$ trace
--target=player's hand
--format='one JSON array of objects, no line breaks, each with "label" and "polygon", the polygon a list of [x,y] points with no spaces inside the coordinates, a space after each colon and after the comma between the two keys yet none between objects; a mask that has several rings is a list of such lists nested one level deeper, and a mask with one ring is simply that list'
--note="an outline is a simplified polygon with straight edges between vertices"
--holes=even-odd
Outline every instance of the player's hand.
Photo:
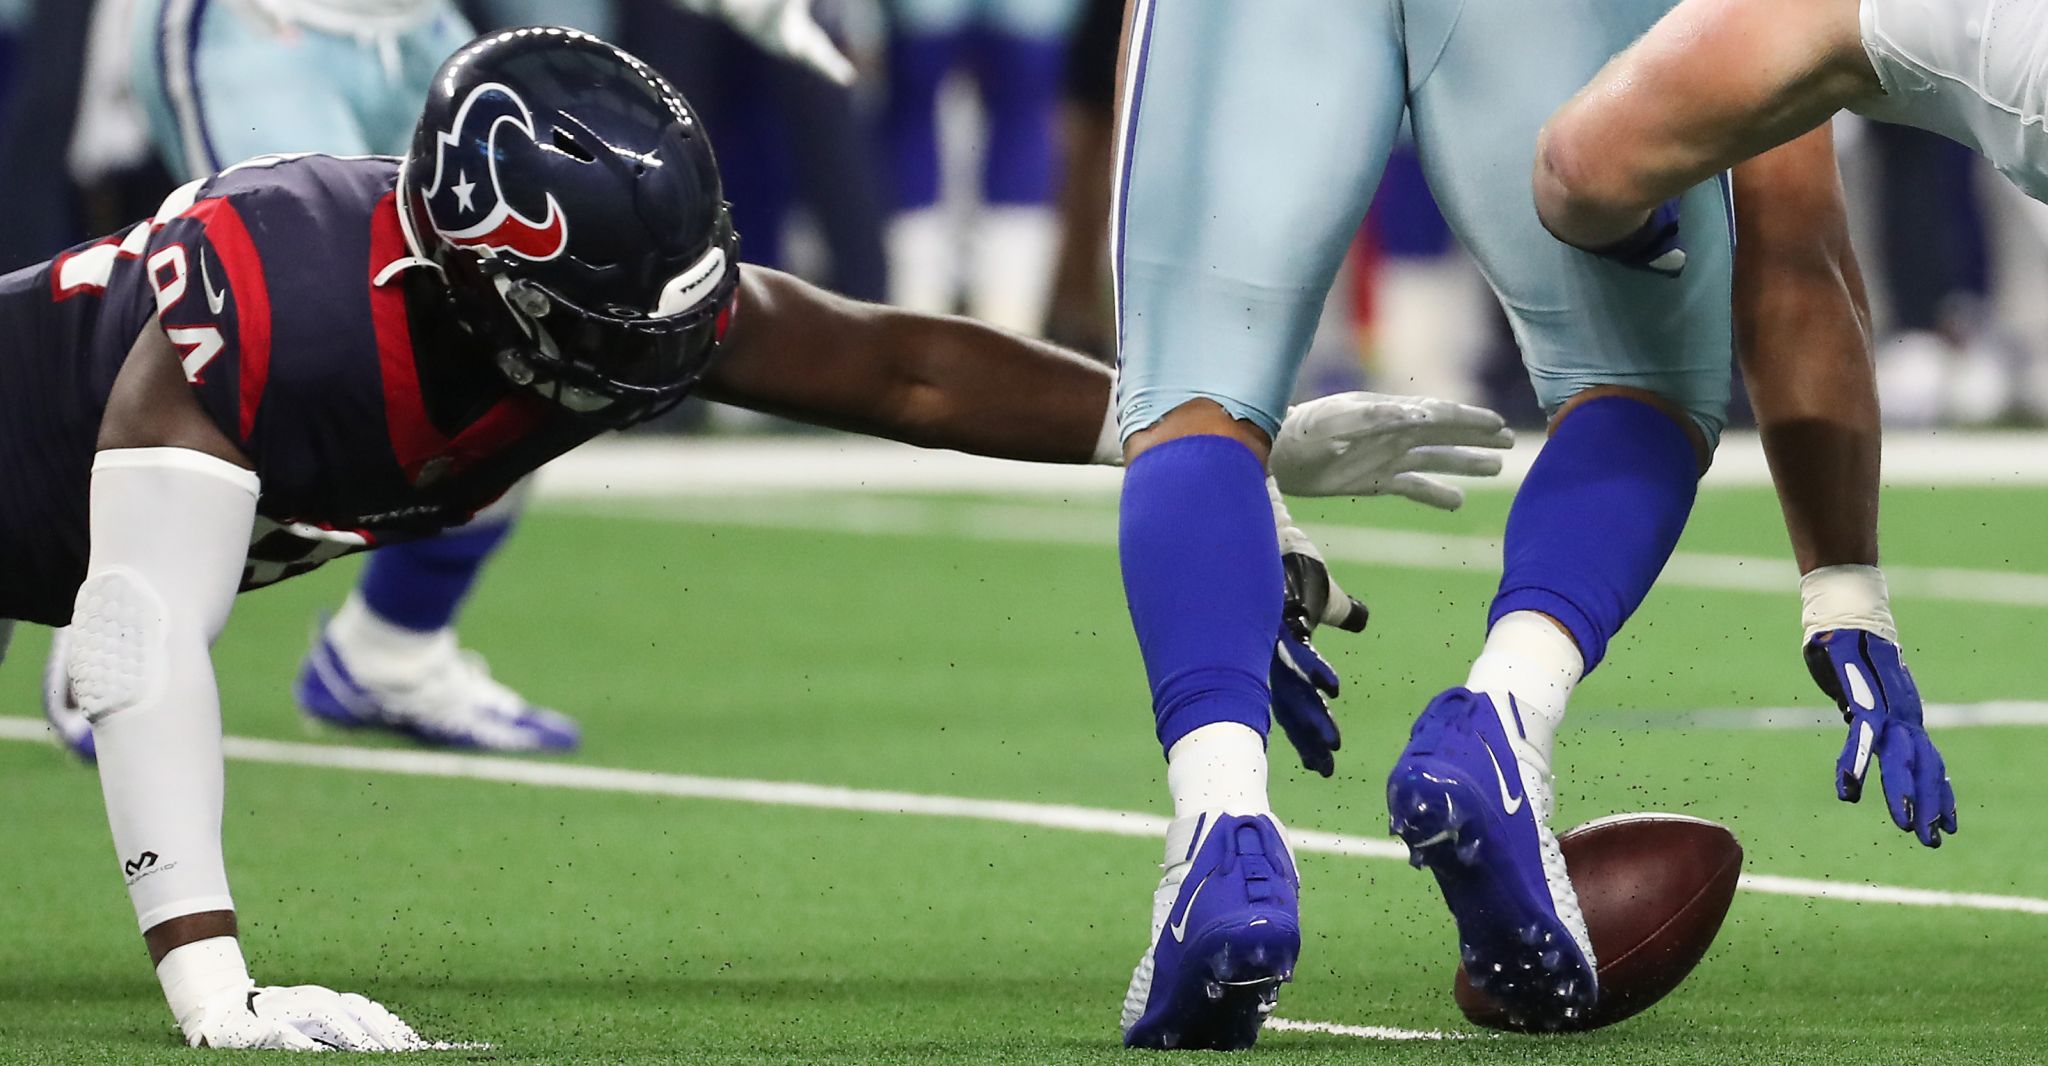
[{"label": "player's hand", "polygon": [[719,18],[769,53],[798,61],[840,85],[852,85],[857,70],[811,13],[811,0],[678,0],[682,7]]},{"label": "player's hand", "polygon": [[193,1047],[309,1051],[333,1050],[367,1052],[421,1051],[429,1046],[411,1027],[382,1006],[356,993],[338,993],[324,987],[304,985],[288,987],[265,987],[225,993],[203,1005],[183,1026],[188,1043]]},{"label": "player's hand", "polygon": [[1501,416],[1489,409],[1430,398],[1349,391],[1293,406],[1274,441],[1269,468],[1284,493],[1304,497],[1398,495],[1442,510],[1456,510],[1465,499],[1462,489],[1428,475],[1494,476],[1502,469],[1500,451],[1514,442]]},{"label": "player's hand", "polygon": [[1631,268],[1670,278],[1680,277],[1689,257],[1682,243],[1680,201],[1673,199],[1660,204],[1638,230],[1614,244],[1602,248],[1586,249],[1594,254]]},{"label": "player's hand", "polygon": [[1942,834],[1957,832],[1957,807],[1943,758],[1924,728],[1921,697],[1895,643],[1880,636],[1860,629],[1839,629],[1814,635],[1804,650],[1810,672],[1823,691],[1837,702],[1849,724],[1849,734],[1836,766],[1836,785],[1840,800],[1858,802],[1874,755],[1890,815],[1899,828],[1913,833],[1928,847],[1940,847]]},{"label": "player's hand", "polygon": [[1341,735],[1327,702],[1339,694],[1340,678],[1310,642],[1315,627],[1326,623],[1353,632],[1364,630],[1370,617],[1365,605],[1344,592],[1331,576],[1316,546],[1293,524],[1274,482],[1268,482],[1282,553],[1285,593],[1282,619],[1269,672],[1274,717],[1300,755],[1304,767],[1329,778],[1334,772],[1334,754],[1341,746]]}]

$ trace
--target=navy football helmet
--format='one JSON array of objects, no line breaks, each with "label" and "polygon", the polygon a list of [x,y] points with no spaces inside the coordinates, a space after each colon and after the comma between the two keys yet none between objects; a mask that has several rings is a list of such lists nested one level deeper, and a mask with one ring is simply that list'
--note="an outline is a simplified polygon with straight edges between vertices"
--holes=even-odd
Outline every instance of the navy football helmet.
[{"label": "navy football helmet", "polygon": [[584,417],[616,427],[642,421],[679,403],[711,365],[726,327],[739,279],[738,247],[711,146],[697,115],[676,90],[638,59],[590,35],[565,28],[529,27],[484,36],[449,58],[436,75],[401,175],[402,213],[414,253],[438,266],[460,322],[486,339],[506,376]]}]

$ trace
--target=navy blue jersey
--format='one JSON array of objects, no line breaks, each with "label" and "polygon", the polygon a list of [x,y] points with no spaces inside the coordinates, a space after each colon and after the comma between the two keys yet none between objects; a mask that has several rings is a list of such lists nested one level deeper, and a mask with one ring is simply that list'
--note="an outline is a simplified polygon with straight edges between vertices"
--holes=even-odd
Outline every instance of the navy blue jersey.
[{"label": "navy blue jersey", "polygon": [[113,377],[144,330],[158,324],[179,352],[186,375],[210,419],[251,459],[262,486],[244,589],[299,574],[343,553],[432,533],[467,519],[541,464],[588,438],[590,431],[558,408],[509,384],[448,312],[431,272],[409,252],[397,211],[395,160],[301,156],[254,160],[178,190],[153,219],[0,280],[0,616],[62,624],[86,569],[89,469]]}]

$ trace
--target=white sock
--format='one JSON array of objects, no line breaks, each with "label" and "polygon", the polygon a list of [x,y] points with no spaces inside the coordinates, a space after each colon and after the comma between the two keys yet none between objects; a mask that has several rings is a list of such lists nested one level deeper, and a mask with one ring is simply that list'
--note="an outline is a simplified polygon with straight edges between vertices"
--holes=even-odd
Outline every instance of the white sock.
[{"label": "white sock", "polygon": [[1475,660],[1465,687],[1488,695],[1502,708],[1511,696],[1527,739],[1549,764],[1555,732],[1565,715],[1568,698],[1585,671],[1583,657],[1572,638],[1547,617],[1532,611],[1517,611],[1504,616],[1491,628],[1481,655]]},{"label": "white sock", "polygon": [[417,682],[454,652],[456,637],[450,628],[425,633],[389,622],[370,609],[357,592],[351,592],[344,604],[328,623],[324,634],[335,647],[349,673],[362,683],[403,686]]},{"label": "white sock", "polygon": [[889,261],[889,297],[892,305],[923,313],[945,314],[953,312],[960,286],[959,241],[952,219],[941,206],[903,212],[889,222],[885,237]]},{"label": "white sock", "polygon": [[1268,762],[1264,738],[1250,727],[1232,721],[1199,727],[1180,738],[1168,752],[1168,782],[1177,819],[1207,811],[1220,810],[1239,815],[1264,814],[1271,810],[1267,792]]},{"label": "white sock", "polygon": [[1003,329],[1036,337],[1043,329],[1061,231],[1056,215],[1048,208],[1032,206],[985,207],[977,218],[970,246],[969,269],[969,311],[974,317]]}]

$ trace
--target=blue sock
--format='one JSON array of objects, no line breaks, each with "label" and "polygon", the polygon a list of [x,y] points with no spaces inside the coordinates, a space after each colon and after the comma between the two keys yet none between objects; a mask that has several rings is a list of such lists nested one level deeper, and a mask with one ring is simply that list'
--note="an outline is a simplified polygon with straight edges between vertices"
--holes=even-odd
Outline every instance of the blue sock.
[{"label": "blue sock", "polygon": [[942,82],[955,64],[963,44],[960,33],[925,33],[907,32],[896,35],[889,45],[889,88],[882,124],[893,180],[895,206],[902,211],[930,207],[939,200],[941,168],[936,119],[937,96]]},{"label": "blue sock", "polygon": [[1506,529],[1504,574],[1489,614],[1488,626],[1513,611],[1534,610],[1558,620],[1572,634],[1590,672],[1604,656],[1608,643],[1643,601],[1680,538],[1696,496],[1699,472],[1696,451],[1686,431],[1675,420],[1643,401],[1615,395],[1589,401],[1566,416],[1545,445],[1513,503]]},{"label": "blue sock", "polygon": [[486,562],[510,532],[515,523],[508,521],[458,529],[435,538],[399,543],[372,553],[357,588],[366,606],[377,616],[395,625],[421,632],[434,632],[450,626]]},{"label": "blue sock", "polygon": [[1221,436],[1195,436],[1168,441],[1141,454],[1126,472],[1121,498],[1120,554],[1127,599],[1152,690],[1159,740],[1165,750],[1194,729],[1220,722],[1238,722],[1266,735],[1270,724],[1268,674],[1284,596],[1278,546],[1262,465],[1246,445]]},{"label": "blue sock", "polygon": [[1035,206],[1051,202],[1054,189],[1054,117],[1057,111],[1067,43],[1061,38],[1046,39],[991,32],[980,35],[976,42],[977,70],[988,126],[984,197],[990,204]]}]

